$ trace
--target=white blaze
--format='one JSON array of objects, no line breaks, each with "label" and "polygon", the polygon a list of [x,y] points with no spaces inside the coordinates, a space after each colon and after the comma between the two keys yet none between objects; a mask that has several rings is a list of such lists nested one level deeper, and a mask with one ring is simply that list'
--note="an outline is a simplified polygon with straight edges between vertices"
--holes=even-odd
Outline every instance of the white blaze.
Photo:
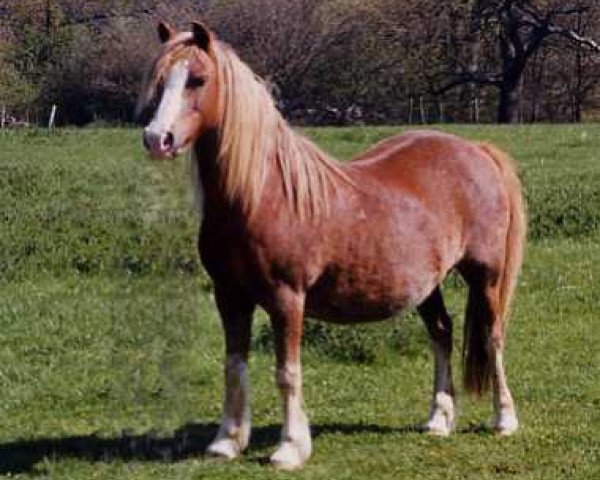
[{"label": "white blaze", "polygon": [[188,60],[183,60],[173,65],[166,81],[161,101],[153,119],[147,128],[147,132],[159,134],[170,130],[180,114],[183,106],[183,95],[188,76],[189,64]]}]

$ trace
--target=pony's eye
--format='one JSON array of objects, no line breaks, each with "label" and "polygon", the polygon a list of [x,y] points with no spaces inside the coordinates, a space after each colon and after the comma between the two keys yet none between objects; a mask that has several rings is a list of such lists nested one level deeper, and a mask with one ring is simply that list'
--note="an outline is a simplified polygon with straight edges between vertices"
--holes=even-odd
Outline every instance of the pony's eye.
[{"label": "pony's eye", "polygon": [[190,76],[187,81],[186,84],[186,88],[198,88],[204,85],[205,81],[202,77],[198,77]]}]

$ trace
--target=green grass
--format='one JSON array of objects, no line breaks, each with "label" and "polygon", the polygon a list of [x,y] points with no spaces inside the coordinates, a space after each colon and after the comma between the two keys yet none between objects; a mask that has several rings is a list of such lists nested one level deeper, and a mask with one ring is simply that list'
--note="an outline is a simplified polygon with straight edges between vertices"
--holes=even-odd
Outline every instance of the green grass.
[{"label": "green grass", "polygon": [[[519,163],[529,205],[531,240],[509,331],[506,357],[508,375],[523,427],[513,438],[495,438],[487,426],[491,415],[489,399],[473,400],[459,393],[458,431],[447,439],[434,438],[416,433],[413,427],[427,416],[431,382],[431,365],[424,331],[416,315],[355,329],[311,327],[304,355],[305,397],[314,432],[314,455],[301,473],[277,473],[262,462],[275,446],[281,419],[266,318],[259,312],[255,324],[256,351],[251,360],[254,432],[251,449],[241,459],[229,464],[202,457],[202,450],[215,432],[221,403],[222,339],[209,281],[199,266],[195,249],[197,222],[188,197],[185,161],[154,163],[145,160],[136,130],[67,130],[0,133],[0,444],[0,475],[16,478],[166,478],[329,478],[518,479],[600,478],[600,336],[598,332],[600,294],[600,125],[570,126],[477,127],[457,126],[443,128],[467,137],[491,141],[510,151]],[[400,130],[392,127],[365,128],[309,129],[307,133],[328,151],[345,159],[372,143]],[[445,288],[449,309],[461,326],[465,292],[458,281],[450,279]],[[460,331],[458,327],[455,351],[460,349]],[[457,379],[461,369],[455,357]]]}]

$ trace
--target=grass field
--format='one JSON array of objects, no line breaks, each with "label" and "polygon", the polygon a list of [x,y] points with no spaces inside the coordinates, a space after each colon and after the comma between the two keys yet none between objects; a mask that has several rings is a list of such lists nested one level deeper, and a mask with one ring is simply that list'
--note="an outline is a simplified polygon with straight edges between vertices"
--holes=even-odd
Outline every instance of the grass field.
[{"label": "grass field", "polygon": [[[458,429],[450,438],[435,438],[417,433],[414,428],[428,413],[432,367],[424,331],[414,313],[384,324],[355,329],[310,327],[304,356],[305,396],[314,434],[314,455],[303,471],[290,474],[276,472],[263,463],[276,444],[281,419],[265,315],[258,312],[255,325],[257,351],[251,359],[254,433],[250,450],[239,460],[229,464],[202,457],[203,450],[215,432],[221,404],[222,339],[209,281],[199,266],[195,248],[197,220],[190,206],[185,161],[155,164],[145,159],[137,130],[73,130],[0,132],[0,475],[13,478],[132,479],[218,478],[447,479],[600,479],[600,125],[444,128],[467,137],[491,141],[511,152],[518,161],[528,201],[531,239],[510,325],[506,357],[509,383],[517,402],[522,429],[512,438],[496,438],[489,429],[490,400],[473,400],[459,393]],[[307,133],[332,154],[344,159],[400,128],[308,129]],[[450,310],[460,327],[465,294],[459,280],[450,278],[445,288]],[[460,351],[461,329],[457,330],[455,351]]]}]

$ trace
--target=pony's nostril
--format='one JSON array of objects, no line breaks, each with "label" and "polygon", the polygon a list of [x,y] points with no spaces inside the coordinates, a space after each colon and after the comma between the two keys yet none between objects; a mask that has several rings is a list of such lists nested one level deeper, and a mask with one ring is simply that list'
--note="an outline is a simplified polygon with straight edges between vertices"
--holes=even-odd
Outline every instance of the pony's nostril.
[{"label": "pony's nostril", "polygon": [[171,132],[167,132],[163,137],[162,142],[162,146],[164,150],[171,149],[174,143],[174,137],[172,133]]},{"label": "pony's nostril", "polygon": [[142,138],[143,145],[152,155],[160,157],[163,156],[168,156],[174,153],[173,151],[175,140],[173,133],[159,129],[148,128],[144,130]]}]

